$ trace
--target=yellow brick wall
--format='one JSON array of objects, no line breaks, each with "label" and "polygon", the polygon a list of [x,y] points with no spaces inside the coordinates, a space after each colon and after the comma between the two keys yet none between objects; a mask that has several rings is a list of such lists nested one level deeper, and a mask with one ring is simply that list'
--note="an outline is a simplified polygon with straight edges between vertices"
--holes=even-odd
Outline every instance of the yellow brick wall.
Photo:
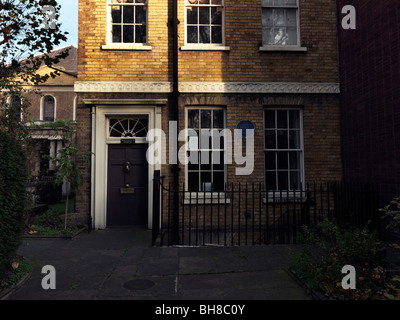
[{"label": "yellow brick wall", "polygon": [[[338,82],[338,65],[336,31],[336,13],[335,0],[300,0],[301,45],[307,48],[307,52],[259,52],[262,42],[261,9],[260,0],[225,0],[225,22],[226,46],[230,47],[230,51],[179,51],[179,81],[263,81],[270,82],[299,81]],[[107,32],[107,0],[87,0],[79,2],[79,81],[171,81],[171,69],[168,63],[168,16],[171,11],[172,0],[149,0],[148,21],[148,44],[153,47],[151,51],[131,50],[102,50],[101,46],[106,44]],[[185,17],[184,0],[178,0],[178,20],[179,47],[184,46]]]},{"label": "yellow brick wall", "polygon": [[164,1],[150,1],[148,16],[148,42],[152,49],[151,51],[133,50],[102,50],[101,46],[107,44],[107,0],[87,0],[85,1],[79,1],[79,54],[78,80],[83,81],[168,81],[168,30],[167,26],[168,18],[168,11]]}]

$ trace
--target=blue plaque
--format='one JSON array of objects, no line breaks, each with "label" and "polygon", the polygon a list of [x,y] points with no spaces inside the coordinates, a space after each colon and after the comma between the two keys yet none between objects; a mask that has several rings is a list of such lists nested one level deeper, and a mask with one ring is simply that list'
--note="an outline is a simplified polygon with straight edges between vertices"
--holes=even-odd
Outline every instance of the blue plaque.
[{"label": "blue plaque", "polygon": [[[241,120],[237,125],[237,129],[241,130],[242,134],[242,137],[246,138],[247,135],[246,130],[250,130],[250,129],[254,130],[255,128],[254,124],[251,121],[247,120]],[[251,132],[254,133],[254,132],[255,131]]]}]

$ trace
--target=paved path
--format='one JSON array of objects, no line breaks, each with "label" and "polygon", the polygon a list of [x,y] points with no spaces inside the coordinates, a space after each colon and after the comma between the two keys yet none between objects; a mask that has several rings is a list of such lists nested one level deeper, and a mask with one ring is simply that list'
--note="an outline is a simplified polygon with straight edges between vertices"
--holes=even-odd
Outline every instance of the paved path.
[{"label": "paved path", "polygon": [[[234,247],[150,247],[151,231],[136,229],[112,229],[82,234],[72,240],[24,239],[18,252],[34,263],[33,271],[29,280],[17,291],[7,298],[11,300],[122,300],[129,299],[152,300],[296,300],[311,299],[286,271],[289,263],[293,257],[285,245]],[[41,282],[44,276],[41,272],[44,265],[53,265],[56,271],[56,290],[42,290]],[[294,250],[299,248],[291,245]]]}]

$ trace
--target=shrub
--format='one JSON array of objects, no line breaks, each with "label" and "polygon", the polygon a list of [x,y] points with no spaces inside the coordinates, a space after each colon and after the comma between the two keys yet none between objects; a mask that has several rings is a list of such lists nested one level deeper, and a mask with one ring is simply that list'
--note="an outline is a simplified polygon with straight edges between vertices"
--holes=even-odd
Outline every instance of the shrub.
[{"label": "shrub", "polygon": [[0,270],[4,269],[7,263],[9,256],[15,253],[19,245],[24,224],[23,219],[26,200],[26,187],[28,174],[26,164],[26,159],[21,147],[17,141],[10,137],[8,133],[0,131]]},{"label": "shrub", "polygon": [[[400,284],[398,276],[390,277],[380,265],[382,257],[379,253],[379,244],[376,233],[366,227],[362,229],[342,227],[333,222],[325,220],[312,228],[304,227],[303,234],[304,247],[297,259],[290,264],[289,269],[296,274],[297,278],[312,290],[323,293],[327,298],[334,299],[400,299]],[[341,281],[344,276],[341,272],[343,265],[354,265],[357,271],[357,290],[344,290],[341,285]]]},{"label": "shrub", "polygon": [[390,204],[379,210],[384,213],[383,214],[382,219],[389,218],[390,220],[386,227],[388,229],[393,231],[397,233],[400,233],[400,197],[397,197],[392,200]]}]

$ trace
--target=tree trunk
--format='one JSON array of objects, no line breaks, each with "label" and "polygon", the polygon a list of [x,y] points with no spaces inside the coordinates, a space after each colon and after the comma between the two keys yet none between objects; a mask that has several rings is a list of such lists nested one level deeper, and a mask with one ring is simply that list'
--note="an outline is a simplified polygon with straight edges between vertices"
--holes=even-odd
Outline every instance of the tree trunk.
[{"label": "tree trunk", "polygon": [[67,227],[67,223],[68,209],[69,192],[68,189],[68,180],[66,183],[66,205],[65,210],[64,225],[64,229],[68,228]]}]

